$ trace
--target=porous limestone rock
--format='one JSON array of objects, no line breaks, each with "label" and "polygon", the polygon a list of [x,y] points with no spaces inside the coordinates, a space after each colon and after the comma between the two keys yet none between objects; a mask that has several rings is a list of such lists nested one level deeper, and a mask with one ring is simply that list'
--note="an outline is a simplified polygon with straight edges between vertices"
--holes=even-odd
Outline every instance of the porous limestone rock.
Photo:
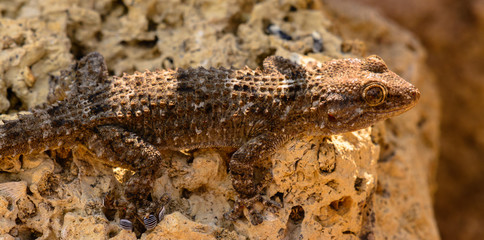
[{"label": "porous limestone rock", "polygon": [[[2,39],[2,55],[0,62],[4,72],[12,72],[0,76],[4,113],[10,107],[11,111],[32,107],[47,95],[49,74],[55,75],[71,61],[69,50],[77,59],[91,51],[99,51],[105,56],[112,75],[148,69],[197,66],[258,67],[268,55],[280,55],[301,63],[312,59],[320,61],[346,57],[363,57],[369,54],[377,54],[383,57],[391,69],[421,89],[422,99],[415,109],[401,116],[367,129],[335,136],[303,137],[293,139],[270,158],[272,178],[268,182],[266,195],[285,204],[277,213],[264,212],[264,222],[254,227],[245,217],[230,222],[222,217],[233,205],[236,195],[231,185],[227,167],[230,151],[223,149],[208,149],[170,154],[165,158],[170,167],[157,180],[153,196],[165,199],[166,215],[154,230],[143,233],[123,231],[118,225],[120,215],[104,211],[103,202],[106,193],[116,188],[130,172],[105,166],[82,146],[71,149],[62,149],[35,156],[27,155],[11,164],[22,164],[20,169],[13,167],[0,171],[0,182],[23,180],[27,182],[28,194],[23,198],[21,222],[17,224],[14,217],[1,219],[7,223],[0,233],[16,237],[28,235],[39,239],[90,237],[95,238],[132,239],[139,237],[146,239],[332,239],[438,239],[430,194],[436,155],[436,104],[432,78],[424,64],[425,54],[419,43],[407,32],[381,17],[370,9],[341,4],[337,1],[269,0],[256,2],[239,0],[219,1],[117,1],[30,1],[14,0],[12,4],[0,3],[1,23],[17,34],[14,43],[8,44]],[[40,47],[31,54],[18,41],[28,39],[31,46],[57,46],[56,51]],[[22,50],[25,57],[22,63],[11,64],[8,59],[15,57],[14,51]],[[41,74],[33,70],[36,62],[49,63]],[[34,23],[37,35],[31,37],[32,27],[18,27],[19,23]],[[8,211],[8,204],[0,205],[0,211]],[[30,67],[32,73],[20,72]],[[10,86],[22,86],[17,91]],[[15,95],[7,94],[9,87]]]}]

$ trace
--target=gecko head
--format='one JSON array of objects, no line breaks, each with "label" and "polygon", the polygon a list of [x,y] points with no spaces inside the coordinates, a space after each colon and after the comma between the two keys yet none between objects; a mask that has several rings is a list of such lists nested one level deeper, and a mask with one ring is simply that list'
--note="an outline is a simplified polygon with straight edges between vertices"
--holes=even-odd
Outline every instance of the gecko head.
[{"label": "gecko head", "polygon": [[380,57],[376,56],[371,56],[363,60],[357,59],[351,59],[335,60],[333,66],[330,62],[328,69],[331,76],[326,80],[324,84],[327,88],[322,88],[320,105],[323,123],[321,123],[319,127],[328,131],[332,134],[353,131],[370,126],[377,122],[400,114],[407,111],[416,105],[421,94],[417,88],[388,69],[386,65]]}]

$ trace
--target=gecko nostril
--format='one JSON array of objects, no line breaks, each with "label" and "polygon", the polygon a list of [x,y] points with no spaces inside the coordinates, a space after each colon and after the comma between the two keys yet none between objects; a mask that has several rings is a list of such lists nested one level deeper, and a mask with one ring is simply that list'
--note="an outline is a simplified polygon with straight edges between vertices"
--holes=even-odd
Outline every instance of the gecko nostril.
[{"label": "gecko nostril", "polygon": [[408,93],[408,95],[411,99],[412,101],[417,102],[418,102],[418,101],[420,97],[420,91],[418,89],[414,88],[412,88]]},{"label": "gecko nostril", "polygon": [[421,95],[419,90],[417,89],[415,89],[414,96],[415,96],[415,100],[418,101],[420,97],[420,95]]}]

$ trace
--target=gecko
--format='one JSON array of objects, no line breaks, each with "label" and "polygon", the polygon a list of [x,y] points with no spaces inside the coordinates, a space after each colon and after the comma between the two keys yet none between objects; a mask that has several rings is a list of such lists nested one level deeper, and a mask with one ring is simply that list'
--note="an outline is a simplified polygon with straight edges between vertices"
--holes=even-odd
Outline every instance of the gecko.
[{"label": "gecko", "polygon": [[[232,210],[224,215],[232,221],[243,216],[243,208],[248,209],[248,218],[255,226],[263,221],[261,214],[263,210],[277,211],[281,204],[263,196],[264,184],[259,174],[271,174],[266,165],[267,159],[282,145],[292,138],[304,134],[308,135],[327,136],[366,128],[378,122],[405,112],[415,106],[420,96],[419,90],[390,70],[380,57],[373,55],[363,59],[351,58],[301,65],[279,56],[269,56],[263,62],[262,69],[192,68],[136,72],[131,75],[109,76],[104,57],[94,51],[60,74],[60,79],[71,84],[64,98],[46,106],[32,109],[30,114],[19,115],[18,119],[6,121],[0,127],[0,158],[11,157],[81,144],[97,155],[101,162],[114,167],[121,167],[133,170],[135,174],[125,182],[124,198],[129,206],[120,222],[123,228],[131,228],[133,219],[143,219],[146,229],[154,228],[153,217],[155,210],[153,202],[148,200],[155,180],[154,171],[165,162],[162,152],[210,148],[231,147],[237,150],[231,155],[228,166],[234,188],[238,195]],[[266,207],[261,210],[253,207],[261,202]]]}]

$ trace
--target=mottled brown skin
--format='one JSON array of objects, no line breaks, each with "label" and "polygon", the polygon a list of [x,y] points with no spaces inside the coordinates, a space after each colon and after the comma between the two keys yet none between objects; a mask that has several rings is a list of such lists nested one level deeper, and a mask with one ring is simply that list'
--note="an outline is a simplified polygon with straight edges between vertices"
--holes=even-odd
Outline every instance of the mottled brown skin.
[{"label": "mottled brown skin", "polygon": [[[301,66],[281,57],[268,57],[264,62],[264,70],[211,68],[182,69],[140,73],[109,78],[103,56],[92,52],[60,77],[73,83],[64,100],[43,108],[34,109],[30,115],[20,115],[18,120],[9,121],[0,127],[0,156],[5,157],[83,143],[108,164],[130,168],[136,171],[138,177],[132,177],[126,185],[126,199],[138,210],[152,211],[152,204],[146,200],[151,191],[156,166],[163,165],[161,151],[218,147],[233,147],[239,149],[232,155],[229,166],[234,186],[240,198],[228,218],[235,218],[240,215],[242,207],[248,207],[253,225],[260,223],[263,219],[252,207],[253,203],[260,201],[273,206],[277,204],[260,197],[264,185],[253,174],[274,151],[289,139],[299,134],[322,135],[331,135],[365,128],[377,122],[400,114],[410,109],[417,103],[420,93],[415,87],[390,71],[380,57],[372,56],[365,59],[345,59]],[[127,215],[135,215],[135,209]]]}]

